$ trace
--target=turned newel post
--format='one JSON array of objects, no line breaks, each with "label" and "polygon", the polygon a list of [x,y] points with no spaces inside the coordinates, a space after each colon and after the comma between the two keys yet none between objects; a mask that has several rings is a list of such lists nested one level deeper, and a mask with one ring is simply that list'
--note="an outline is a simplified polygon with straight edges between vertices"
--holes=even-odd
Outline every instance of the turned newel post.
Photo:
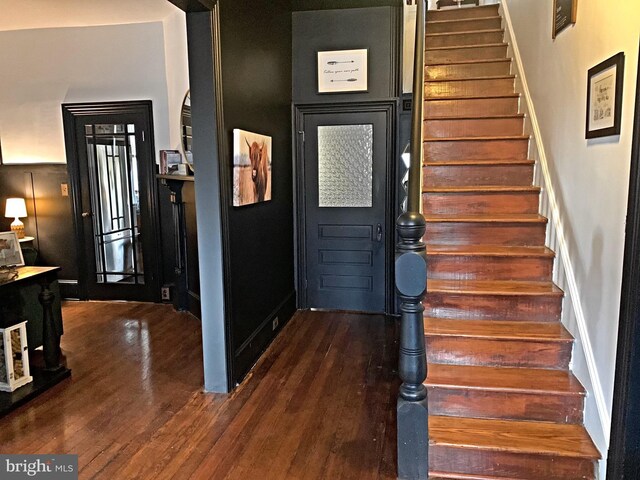
[{"label": "turned newel post", "polygon": [[397,292],[400,300],[401,322],[399,364],[399,374],[402,381],[397,404],[398,454],[398,479],[426,480],[428,476],[428,418],[427,391],[423,384],[427,374],[427,367],[424,336],[423,317],[424,308],[422,302],[426,290],[427,268],[425,245],[422,241],[425,230],[425,221],[422,215],[416,212],[406,212],[397,219],[397,229],[399,237],[395,263]]}]

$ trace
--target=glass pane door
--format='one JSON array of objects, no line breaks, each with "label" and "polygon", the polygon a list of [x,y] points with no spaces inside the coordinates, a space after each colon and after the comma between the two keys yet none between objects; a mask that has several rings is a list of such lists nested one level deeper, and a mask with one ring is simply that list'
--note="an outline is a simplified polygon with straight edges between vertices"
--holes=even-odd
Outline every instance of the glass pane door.
[{"label": "glass pane door", "polygon": [[140,197],[135,132],[135,124],[85,124],[85,136],[91,197],[91,212],[93,219],[94,239],[97,283],[144,284],[144,265],[141,241]]}]

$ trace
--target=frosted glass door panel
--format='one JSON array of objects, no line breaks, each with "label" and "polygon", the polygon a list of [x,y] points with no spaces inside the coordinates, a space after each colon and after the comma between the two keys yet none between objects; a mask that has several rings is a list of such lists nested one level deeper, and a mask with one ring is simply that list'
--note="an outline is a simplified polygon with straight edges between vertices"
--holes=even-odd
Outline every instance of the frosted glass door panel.
[{"label": "frosted glass door panel", "polygon": [[318,140],[318,173],[319,207],[341,207],[345,208],[362,207],[372,207],[373,181],[372,177],[373,167],[373,125],[369,124],[362,125],[343,125],[317,126]]}]

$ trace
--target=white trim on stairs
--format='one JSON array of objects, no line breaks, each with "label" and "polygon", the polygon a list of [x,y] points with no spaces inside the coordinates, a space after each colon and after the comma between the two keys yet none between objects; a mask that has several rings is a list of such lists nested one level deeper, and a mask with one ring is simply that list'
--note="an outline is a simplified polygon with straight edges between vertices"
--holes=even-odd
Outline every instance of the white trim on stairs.
[{"label": "white trim on stairs", "polygon": [[[502,1],[501,6],[505,27],[505,31],[516,70],[517,81],[526,105],[521,104],[521,111],[526,110],[532,137],[530,150],[536,150],[536,178],[543,188],[545,198],[541,199],[541,210],[550,219],[547,243],[561,258],[555,262],[554,280],[560,279],[562,284],[558,286],[564,289],[568,297],[563,310],[563,323],[568,326],[569,316],[574,317],[577,330],[572,332],[576,338],[574,357],[577,349],[581,348],[588,371],[588,379],[581,378],[583,383],[591,383],[585,386],[589,394],[594,396],[598,422],[588,422],[585,413],[585,423],[604,457],[606,456],[610,440],[610,430],[611,420],[597,367],[592,344],[589,335],[572,262],[572,257],[565,236],[562,219],[550,172],[544,145],[531,96],[525,75],[520,54],[507,3]],[[594,423],[599,423],[602,432],[593,432]],[[603,471],[604,460],[600,466],[601,479]],[[598,438],[604,439],[604,444],[598,442]],[[590,409],[587,404],[587,414]]]}]

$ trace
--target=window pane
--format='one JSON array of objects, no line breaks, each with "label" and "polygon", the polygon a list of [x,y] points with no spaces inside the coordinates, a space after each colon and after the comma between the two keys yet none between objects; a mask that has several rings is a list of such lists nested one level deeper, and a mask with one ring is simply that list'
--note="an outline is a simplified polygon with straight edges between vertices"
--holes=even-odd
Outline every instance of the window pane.
[{"label": "window pane", "polygon": [[373,133],[373,125],[352,125],[318,126],[318,165],[319,207],[372,207]]}]

